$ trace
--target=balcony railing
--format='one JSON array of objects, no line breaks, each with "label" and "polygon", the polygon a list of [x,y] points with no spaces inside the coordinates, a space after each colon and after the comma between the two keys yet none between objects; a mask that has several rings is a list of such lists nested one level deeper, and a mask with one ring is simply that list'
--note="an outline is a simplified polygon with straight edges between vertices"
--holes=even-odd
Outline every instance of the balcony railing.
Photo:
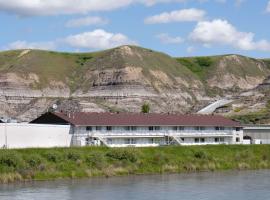
[{"label": "balcony railing", "polygon": [[165,136],[212,136],[232,136],[234,132],[231,130],[186,130],[176,131],[170,130],[150,131],[146,130],[126,131],[119,130],[105,131],[107,130],[101,131],[86,131],[78,130],[73,134],[95,136],[120,136],[118,137],[125,136],[143,136],[147,137],[154,136],[158,137],[159,135],[160,137]]}]

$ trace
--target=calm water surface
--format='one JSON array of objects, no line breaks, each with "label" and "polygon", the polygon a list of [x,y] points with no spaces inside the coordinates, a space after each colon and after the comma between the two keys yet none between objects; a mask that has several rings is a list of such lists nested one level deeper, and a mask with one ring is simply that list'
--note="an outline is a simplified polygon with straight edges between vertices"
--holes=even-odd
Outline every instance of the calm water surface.
[{"label": "calm water surface", "polygon": [[66,181],[46,182],[39,182],[23,184],[0,185],[0,200],[108,200],[178,200],[270,200],[270,170],[261,171],[228,172],[214,173],[203,173],[193,174],[171,175],[139,176],[108,178],[110,179],[103,178],[87,180]]}]

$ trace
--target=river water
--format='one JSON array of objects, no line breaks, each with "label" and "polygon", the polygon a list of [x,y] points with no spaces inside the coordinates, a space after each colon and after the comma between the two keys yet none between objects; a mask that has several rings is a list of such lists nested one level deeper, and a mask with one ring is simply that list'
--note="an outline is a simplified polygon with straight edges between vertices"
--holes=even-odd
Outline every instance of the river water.
[{"label": "river water", "polygon": [[0,185],[0,200],[270,200],[270,170],[263,170],[261,171],[238,171],[188,174],[172,175],[133,176],[125,177],[101,178],[97,178],[85,180],[76,180],[43,182],[25,183],[4,185]]}]

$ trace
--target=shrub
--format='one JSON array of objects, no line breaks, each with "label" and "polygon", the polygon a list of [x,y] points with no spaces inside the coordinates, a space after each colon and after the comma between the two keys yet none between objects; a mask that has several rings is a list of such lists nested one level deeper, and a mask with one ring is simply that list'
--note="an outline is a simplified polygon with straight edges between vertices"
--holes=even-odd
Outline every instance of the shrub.
[{"label": "shrub", "polygon": [[150,105],[148,103],[144,103],[141,108],[141,112],[144,113],[149,113],[150,111]]},{"label": "shrub", "polygon": [[23,165],[23,161],[21,157],[16,153],[11,151],[3,151],[2,153],[1,151],[0,158],[0,165],[8,167],[18,168],[18,167]]},{"label": "shrub", "polygon": [[74,151],[70,151],[66,153],[66,156],[68,160],[75,161],[79,160],[81,157],[81,156],[78,152]]},{"label": "shrub", "polygon": [[114,148],[116,149],[112,149],[108,152],[107,152],[106,156],[113,159],[118,160],[126,160],[132,162],[136,162],[138,158],[135,150],[131,149],[120,149]]},{"label": "shrub", "polygon": [[207,153],[203,151],[198,151],[194,152],[194,157],[198,159],[207,159],[208,157]]},{"label": "shrub", "polygon": [[99,168],[103,168],[106,163],[106,161],[104,155],[102,153],[96,152],[94,154],[94,152],[90,154],[85,158],[87,159],[85,159],[87,164],[91,167]]},{"label": "shrub", "polygon": [[62,160],[62,156],[59,152],[55,151],[49,151],[51,152],[47,152],[45,155],[46,159],[50,162],[56,162],[54,163],[61,161]]},{"label": "shrub", "polygon": [[25,158],[25,159],[28,164],[32,167],[38,167],[42,162],[42,157],[40,155],[36,154],[32,154],[28,156]]}]

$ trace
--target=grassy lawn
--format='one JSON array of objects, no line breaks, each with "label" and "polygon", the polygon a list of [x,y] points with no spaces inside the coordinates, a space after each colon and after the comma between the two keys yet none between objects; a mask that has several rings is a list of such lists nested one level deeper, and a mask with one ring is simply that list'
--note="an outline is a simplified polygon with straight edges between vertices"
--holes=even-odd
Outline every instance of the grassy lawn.
[{"label": "grassy lawn", "polygon": [[0,150],[0,182],[4,183],[28,180],[46,180],[66,178],[83,178],[101,176],[107,177],[134,174],[147,174],[170,173],[192,172],[237,169],[241,170],[246,169],[263,169],[270,168],[270,145],[250,146],[239,146],[235,145],[231,146],[219,145],[221,146],[201,146],[185,147],[177,146],[153,148],[114,148],[96,147],[74,148],[33,149],[7,150]]}]

